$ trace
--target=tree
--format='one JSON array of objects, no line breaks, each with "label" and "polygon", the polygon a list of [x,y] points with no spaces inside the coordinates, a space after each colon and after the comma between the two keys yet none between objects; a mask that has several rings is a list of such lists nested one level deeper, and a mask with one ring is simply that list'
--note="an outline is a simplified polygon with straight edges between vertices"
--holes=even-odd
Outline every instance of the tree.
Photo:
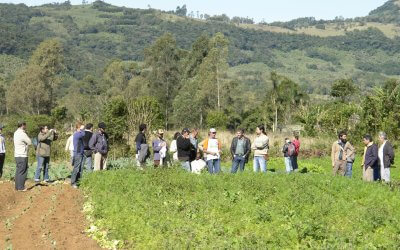
[{"label": "tree", "polygon": [[128,118],[127,120],[129,128],[131,134],[136,131],[140,124],[146,124],[148,129],[147,128],[147,132],[151,131],[158,128],[162,125],[162,113],[160,105],[156,99],[152,97],[141,97],[129,100],[127,107],[128,114]]},{"label": "tree", "polygon": [[107,131],[112,142],[117,142],[123,140],[124,133],[126,133],[127,129],[127,119],[128,111],[126,103],[122,97],[114,97],[107,102],[104,108],[103,117],[104,117],[104,121],[107,125]]},{"label": "tree", "polygon": [[183,7],[177,6],[175,13],[179,16],[183,16],[183,17],[187,15],[187,9],[186,5],[181,6]]},{"label": "tree", "polygon": [[63,49],[62,45],[60,41],[56,39],[48,39],[38,45],[37,49],[33,53],[29,63],[28,67],[34,65],[39,66],[41,70],[44,77],[43,80],[48,87],[49,85],[50,105],[50,111],[54,106],[54,99],[55,101],[54,93],[54,89],[58,87],[61,81],[59,76],[65,69],[64,62]]},{"label": "tree", "polygon": [[344,103],[345,102],[349,100],[347,99],[354,95],[355,91],[357,90],[352,79],[341,79],[334,82],[331,89],[331,96],[338,98]]},{"label": "tree", "polygon": [[177,46],[175,38],[169,33],[167,33],[161,37],[151,46],[145,50],[145,60],[146,64],[151,70],[148,76],[150,83],[150,88],[154,91],[153,93],[158,99],[164,111],[165,119],[165,128],[168,129],[169,121],[169,114],[172,113],[172,102],[176,95],[180,85],[180,52]]}]

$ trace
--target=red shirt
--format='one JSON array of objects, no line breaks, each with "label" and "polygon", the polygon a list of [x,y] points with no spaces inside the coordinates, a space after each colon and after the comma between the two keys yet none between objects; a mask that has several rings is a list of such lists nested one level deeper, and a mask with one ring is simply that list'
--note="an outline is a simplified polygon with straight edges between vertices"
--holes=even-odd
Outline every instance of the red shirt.
[{"label": "red shirt", "polygon": [[298,156],[299,154],[300,145],[300,141],[296,139],[295,139],[291,142],[294,144],[295,148],[295,155]]}]

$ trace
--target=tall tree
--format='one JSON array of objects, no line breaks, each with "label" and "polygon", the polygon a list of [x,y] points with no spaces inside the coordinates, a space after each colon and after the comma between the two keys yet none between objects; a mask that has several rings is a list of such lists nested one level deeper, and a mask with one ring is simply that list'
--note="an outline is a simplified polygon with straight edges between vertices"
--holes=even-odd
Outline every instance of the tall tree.
[{"label": "tall tree", "polygon": [[168,129],[169,121],[169,115],[172,111],[172,102],[176,95],[180,85],[180,64],[181,62],[180,51],[177,46],[175,38],[170,33],[166,33],[161,37],[151,46],[145,50],[145,59],[146,65],[150,68],[151,72],[147,75],[150,82],[150,88],[154,90],[154,94],[160,101],[160,103],[164,111],[165,119],[165,128]]}]

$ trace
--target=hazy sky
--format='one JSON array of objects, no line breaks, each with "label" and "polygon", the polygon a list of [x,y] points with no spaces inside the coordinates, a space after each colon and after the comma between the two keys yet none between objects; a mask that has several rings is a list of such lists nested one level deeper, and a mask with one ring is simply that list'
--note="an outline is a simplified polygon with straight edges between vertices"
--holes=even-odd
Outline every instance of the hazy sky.
[{"label": "hazy sky", "polygon": [[[263,19],[268,22],[277,21],[285,21],[300,17],[306,17],[313,16],[319,19],[333,19],[337,16],[341,16],[348,18],[368,15],[367,14],[372,10],[386,2],[386,0],[247,0],[245,1],[231,0],[141,0],[106,0],[106,2],[114,5],[138,8],[145,8],[149,5],[153,8],[165,10],[170,10],[174,9],[178,6],[187,5],[189,11],[211,14],[210,15],[226,13],[229,17],[237,16],[254,18],[256,22]],[[57,0],[0,0],[1,3],[24,3],[28,5],[39,5],[52,2],[65,2]],[[71,0],[72,4],[80,4],[83,0]],[[88,1],[93,3],[93,0]]]}]

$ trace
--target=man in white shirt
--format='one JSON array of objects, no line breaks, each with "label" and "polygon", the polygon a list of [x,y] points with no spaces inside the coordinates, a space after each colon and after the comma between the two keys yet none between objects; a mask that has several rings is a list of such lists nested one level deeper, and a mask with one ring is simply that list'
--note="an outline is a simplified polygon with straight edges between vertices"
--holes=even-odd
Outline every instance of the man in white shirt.
[{"label": "man in white shirt", "polygon": [[216,133],[217,133],[216,129],[212,128],[210,130],[209,138],[203,141],[202,145],[203,151],[204,151],[207,164],[209,173],[212,174],[216,174],[220,172],[220,155],[222,151],[221,150],[221,144],[217,138],[216,137]]},{"label": "man in white shirt", "polygon": [[1,123],[0,126],[0,178],[1,178],[3,173],[3,169],[5,158],[6,149],[5,146],[5,139],[2,133],[2,131],[4,127]]},{"label": "man in white shirt", "polygon": [[14,154],[16,162],[15,187],[17,191],[28,191],[25,187],[25,183],[27,175],[28,169],[28,153],[29,147],[32,143],[25,131],[26,129],[26,122],[18,122],[18,128],[14,134],[14,148],[15,146]]},{"label": "man in white shirt", "polygon": [[380,169],[380,179],[385,182],[390,182],[390,168],[394,161],[395,154],[394,151],[392,144],[387,140],[387,136],[385,132],[380,132],[379,135],[379,140],[381,145],[378,152],[379,161]]}]

